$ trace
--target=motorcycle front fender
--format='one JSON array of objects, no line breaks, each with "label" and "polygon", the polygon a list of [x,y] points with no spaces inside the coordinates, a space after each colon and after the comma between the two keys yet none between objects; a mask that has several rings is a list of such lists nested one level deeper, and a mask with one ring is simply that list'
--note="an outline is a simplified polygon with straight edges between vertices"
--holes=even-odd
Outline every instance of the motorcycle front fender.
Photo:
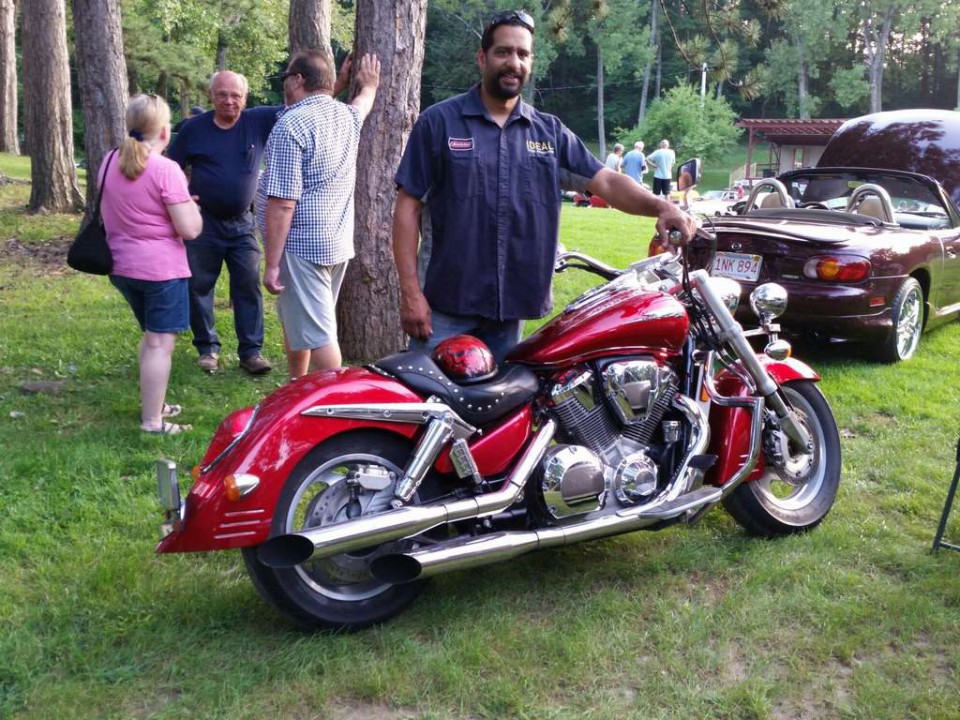
[{"label": "motorcycle front fender", "polygon": [[[317,405],[406,403],[423,401],[420,397],[397,381],[362,368],[343,368],[311,374],[284,386],[264,399],[254,411],[252,420],[238,437],[218,441],[218,437],[229,431],[230,416],[222,423],[202,465],[194,469],[194,483],[182,507],[179,527],[165,537],[155,549],[159,553],[222,550],[260,544],[268,538],[275,508],[285,481],[296,466],[313,448],[333,436],[365,429],[377,429],[411,438],[420,428],[413,424],[302,415],[304,411]],[[228,499],[226,481],[232,475],[256,478],[256,486],[249,494],[234,500]]]},{"label": "motorcycle front fender", "polygon": [[[743,466],[749,455],[751,423],[750,410],[738,407],[724,407],[714,404],[710,411],[711,442],[709,452],[717,456],[717,461],[706,477],[706,481],[721,487]],[[797,359],[774,360],[761,353],[758,358],[767,372],[779,385],[796,380],[820,381],[820,376],[811,367]],[[749,389],[736,374],[724,370],[716,379],[716,387],[723,395],[731,397],[745,397],[751,394]],[[760,477],[765,468],[762,452],[754,469],[746,478],[747,482]]]}]

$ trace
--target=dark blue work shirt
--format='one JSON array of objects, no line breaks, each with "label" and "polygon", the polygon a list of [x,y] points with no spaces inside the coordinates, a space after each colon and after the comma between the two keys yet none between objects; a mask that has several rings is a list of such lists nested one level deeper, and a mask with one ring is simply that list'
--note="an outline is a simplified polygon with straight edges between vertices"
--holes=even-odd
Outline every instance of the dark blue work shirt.
[{"label": "dark blue work shirt", "polygon": [[264,106],[243,110],[236,124],[226,131],[214,123],[214,111],[209,111],[192,119],[184,124],[167,151],[167,155],[185,169],[190,168],[190,193],[199,197],[199,205],[207,213],[219,219],[235,218],[249,209],[254,198],[263,151],[270,133],[283,106]]},{"label": "dark blue work shirt", "polygon": [[482,102],[478,85],[469,91],[427,108],[415,124],[395,178],[398,186],[426,204],[421,219],[421,240],[418,261],[421,285],[431,308],[444,313],[500,320],[540,317],[551,311],[551,282],[558,238],[561,189],[580,191],[604,167],[556,117],[542,113],[520,100],[502,129],[491,119]]}]

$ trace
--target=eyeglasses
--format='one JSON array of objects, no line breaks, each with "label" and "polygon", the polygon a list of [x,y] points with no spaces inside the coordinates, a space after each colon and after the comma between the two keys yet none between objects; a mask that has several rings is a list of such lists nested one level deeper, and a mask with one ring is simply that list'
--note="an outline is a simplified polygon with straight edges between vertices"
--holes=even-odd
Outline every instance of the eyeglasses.
[{"label": "eyeglasses", "polygon": [[525,27],[533,34],[535,27],[535,23],[532,17],[526,12],[522,10],[513,10],[500,12],[494,15],[490,20],[486,28],[487,32],[503,24],[519,23]]},{"label": "eyeglasses", "polygon": [[281,80],[281,84],[284,83],[287,78],[292,76],[303,75],[299,72],[290,72],[288,71],[283,73],[279,76]]}]

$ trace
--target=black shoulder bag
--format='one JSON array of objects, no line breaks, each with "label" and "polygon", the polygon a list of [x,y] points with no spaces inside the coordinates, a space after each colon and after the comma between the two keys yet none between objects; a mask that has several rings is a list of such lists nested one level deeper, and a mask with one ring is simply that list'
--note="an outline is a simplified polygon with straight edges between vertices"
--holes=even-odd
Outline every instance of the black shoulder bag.
[{"label": "black shoulder bag", "polygon": [[118,151],[114,150],[108,159],[101,186],[98,192],[97,204],[91,219],[78,233],[67,254],[67,264],[72,268],[81,272],[98,275],[107,275],[111,273],[113,268],[113,258],[106,238],[106,234],[101,215],[101,208],[102,196],[110,164]]}]

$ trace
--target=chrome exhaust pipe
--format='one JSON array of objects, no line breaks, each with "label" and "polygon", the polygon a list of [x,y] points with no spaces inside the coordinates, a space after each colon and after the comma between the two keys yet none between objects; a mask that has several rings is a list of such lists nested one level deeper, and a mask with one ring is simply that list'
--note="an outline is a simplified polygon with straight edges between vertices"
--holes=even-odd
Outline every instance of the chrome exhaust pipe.
[{"label": "chrome exhaust pipe", "polygon": [[375,578],[389,583],[402,583],[422,579],[447,572],[474,568],[514,558],[533,551],[636,531],[717,502],[722,496],[721,489],[714,487],[703,487],[663,505],[631,508],[625,511],[564,527],[552,527],[529,531],[504,532],[482,537],[472,537],[404,554],[391,554],[378,557],[371,562],[370,571]]},{"label": "chrome exhaust pipe", "polygon": [[324,557],[352,551],[415,535],[446,523],[494,515],[505,510],[518,499],[528,478],[540,462],[556,431],[556,424],[551,420],[547,420],[532,441],[514,470],[501,487],[495,492],[455,501],[421,506],[405,506],[395,510],[271,538],[261,545],[258,551],[259,560],[270,567],[293,567],[315,556]]},{"label": "chrome exhaust pipe", "polygon": [[393,583],[408,582],[447,572],[473,568],[514,558],[532,551],[635,531],[718,502],[724,494],[718,487],[693,487],[700,482],[700,471],[691,465],[691,458],[704,452],[709,442],[709,423],[699,406],[688,398],[679,397],[676,405],[690,419],[693,430],[688,450],[673,483],[651,502],[574,524],[527,531],[515,531],[455,540],[409,553],[383,555],[371,561],[370,570],[374,578]]}]

